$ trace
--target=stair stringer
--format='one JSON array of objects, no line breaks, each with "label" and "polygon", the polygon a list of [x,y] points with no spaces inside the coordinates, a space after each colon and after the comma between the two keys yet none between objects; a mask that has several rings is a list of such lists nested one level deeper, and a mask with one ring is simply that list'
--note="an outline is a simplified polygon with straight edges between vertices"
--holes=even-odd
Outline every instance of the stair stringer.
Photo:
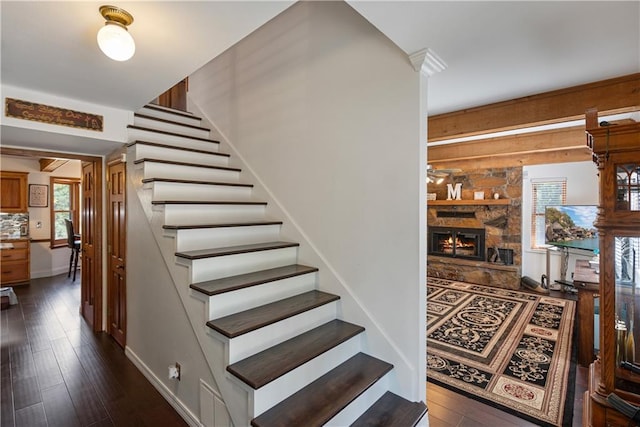
[{"label": "stair stringer", "polygon": [[217,388],[225,402],[226,408],[235,426],[248,426],[251,420],[249,407],[250,403],[250,397],[247,391],[231,380],[224,363],[227,358],[225,345],[220,341],[213,339],[208,332],[206,314],[209,310],[206,303],[202,298],[193,298],[189,283],[190,272],[188,268],[177,263],[175,255],[176,248],[174,239],[166,235],[162,227],[164,223],[162,213],[152,208],[150,192],[143,188],[141,169],[127,161],[128,185],[128,190],[133,190],[136,195],[141,207],[147,216],[155,241],[160,252],[166,268],[170,276],[201,349],[216,383]]},{"label": "stair stringer", "polygon": [[[244,179],[254,184],[253,193],[256,198],[267,201],[267,216],[283,220],[281,234],[285,240],[300,242],[299,256],[300,262],[318,267],[321,272],[317,289],[341,295],[339,318],[364,326],[367,331],[367,338],[363,342],[362,351],[393,364],[392,377],[389,390],[411,401],[421,400],[420,381],[414,380],[419,377],[420,369],[404,355],[397,344],[376,319],[375,315],[368,310],[349,285],[347,280],[343,278],[313,241],[255,171],[228,137],[219,128],[203,109],[187,95],[189,111],[202,118],[203,126],[210,128],[211,132],[220,143],[220,150],[231,154],[230,165],[241,168]],[[426,301],[426,293],[422,300]]]},{"label": "stair stringer", "polygon": [[[151,204],[151,191],[141,183],[142,167],[131,162],[128,169],[129,176],[136,189],[129,194],[136,194],[143,210],[149,221],[150,227],[172,281],[177,291],[192,328],[234,424],[238,426],[249,425],[250,420],[255,416],[252,409],[253,404],[251,391],[245,391],[236,378],[226,372],[228,350],[225,344],[213,338],[212,334],[205,325],[208,318],[201,313],[209,313],[208,303],[188,287],[191,280],[189,268],[176,261],[176,253],[175,239],[163,229],[164,219],[162,208]],[[394,370],[385,377],[384,386],[380,383],[377,387],[386,390],[395,390],[388,384],[398,384]],[[290,217],[283,209],[275,209],[268,216],[279,218]],[[360,345],[361,351],[372,353],[366,348],[370,346],[370,337],[366,345]],[[270,197],[264,197],[263,194],[270,195],[267,191],[257,196],[262,200],[275,200]],[[340,308],[337,318],[344,318],[345,309]],[[309,240],[299,231],[300,238],[296,237],[295,241]],[[312,265],[327,264],[329,263],[313,261]],[[365,407],[372,402],[363,402],[361,406]],[[344,296],[344,290],[334,292]],[[391,358],[378,355],[377,357],[389,360]],[[253,176],[253,182],[261,182]],[[352,317],[345,317],[350,321],[354,321]],[[354,415],[350,415],[343,419],[347,420]],[[363,325],[371,322],[358,322]],[[350,408],[351,412],[359,410]],[[340,277],[331,269],[335,276]],[[256,198],[255,191],[252,198]],[[319,255],[320,259],[324,261],[323,257]],[[296,229],[301,228],[294,224]]]}]

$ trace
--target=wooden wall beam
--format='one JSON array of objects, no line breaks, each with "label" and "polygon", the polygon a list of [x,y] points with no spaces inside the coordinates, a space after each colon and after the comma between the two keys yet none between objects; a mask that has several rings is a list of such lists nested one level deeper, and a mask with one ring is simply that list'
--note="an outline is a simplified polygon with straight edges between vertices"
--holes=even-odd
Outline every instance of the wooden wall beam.
[{"label": "wooden wall beam", "polygon": [[434,168],[448,168],[475,169],[481,161],[482,167],[511,167],[536,164],[576,161],[587,161],[591,159],[591,155],[587,145],[584,125],[565,128],[499,137],[487,138],[464,142],[431,146],[427,148],[428,163]]},{"label": "wooden wall beam", "polygon": [[428,118],[428,142],[431,142],[540,125],[570,121],[584,118],[585,111],[590,108],[596,108],[600,115],[607,115],[640,110],[640,73],[572,87],[468,109],[434,116]]}]

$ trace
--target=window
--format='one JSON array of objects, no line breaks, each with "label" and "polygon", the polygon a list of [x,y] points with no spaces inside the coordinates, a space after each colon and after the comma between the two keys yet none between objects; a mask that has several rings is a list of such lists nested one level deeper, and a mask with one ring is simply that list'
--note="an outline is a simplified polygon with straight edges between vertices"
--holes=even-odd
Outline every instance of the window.
[{"label": "window", "polygon": [[75,233],[79,234],[80,183],[78,179],[51,177],[50,182],[51,194],[50,192],[51,220],[51,248],[58,247],[67,246],[67,235],[65,219],[69,219],[73,221]]},{"label": "window", "polygon": [[558,205],[566,203],[566,178],[561,178],[557,179],[541,179],[532,181],[532,205],[531,228],[531,247],[534,249],[539,249],[545,246],[545,207],[548,205]]}]

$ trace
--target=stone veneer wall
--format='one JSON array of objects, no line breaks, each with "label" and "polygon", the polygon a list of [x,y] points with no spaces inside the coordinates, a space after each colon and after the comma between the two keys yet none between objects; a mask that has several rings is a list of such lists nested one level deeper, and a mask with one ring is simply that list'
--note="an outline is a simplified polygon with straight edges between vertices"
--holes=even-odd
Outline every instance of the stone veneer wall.
[{"label": "stone veneer wall", "polygon": [[[444,205],[430,206],[427,201],[427,226],[478,228],[486,229],[485,244],[485,256],[490,248],[512,249],[514,253],[513,266],[487,262],[474,261],[429,255],[427,259],[427,274],[431,276],[518,290],[520,284],[522,255],[521,232],[522,211],[521,207],[522,197],[522,167],[501,168],[469,170],[454,174],[441,185],[428,184],[428,192],[436,193],[436,200],[447,200],[447,183],[462,183],[461,200],[473,200],[475,191],[484,191],[486,199],[493,199],[493,194],[498,193],[500,198],[509,200],[509,205]],[[446,217],[446,213],[462,213],[474,213],[472,218]],[[494,220],[498,225],[487,225]]]}]

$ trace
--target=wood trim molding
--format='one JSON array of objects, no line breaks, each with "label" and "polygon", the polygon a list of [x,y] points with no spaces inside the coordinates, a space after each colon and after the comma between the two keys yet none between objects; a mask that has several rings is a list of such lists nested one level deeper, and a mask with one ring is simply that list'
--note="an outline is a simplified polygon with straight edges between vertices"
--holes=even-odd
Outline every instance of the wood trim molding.
[{"label": "wood trim molding", "polygon": [[434,116],[428,118],[428,143],[456,138],[574,120],[583,119],[587,109],[596,107],[601,115],[607,115],[640,110],[640,73],[625,76],[548,92]]}]

